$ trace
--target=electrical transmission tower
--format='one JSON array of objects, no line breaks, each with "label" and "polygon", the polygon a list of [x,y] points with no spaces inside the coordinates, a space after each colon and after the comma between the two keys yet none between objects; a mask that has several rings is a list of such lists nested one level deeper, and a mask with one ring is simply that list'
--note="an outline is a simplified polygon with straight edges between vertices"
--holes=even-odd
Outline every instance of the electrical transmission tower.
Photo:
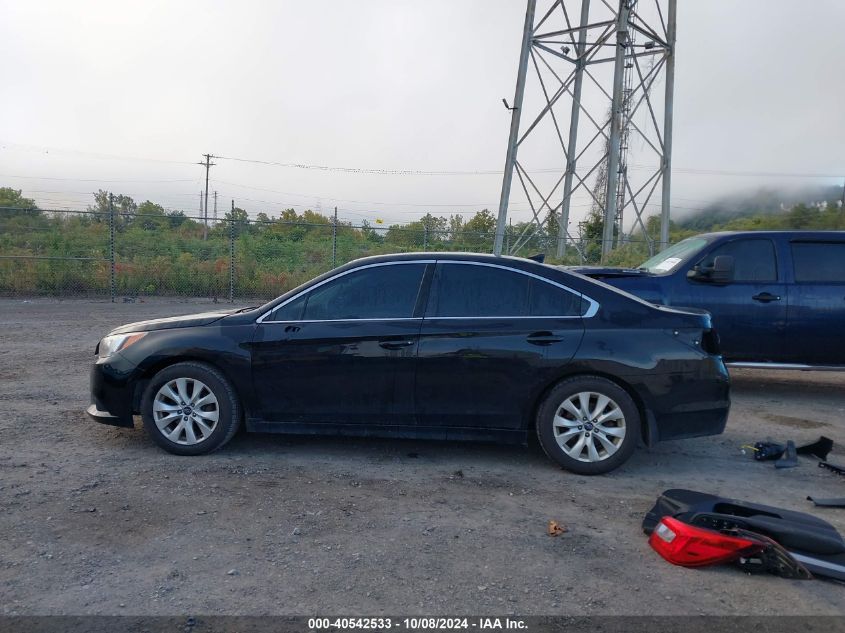
[{"label": "electrical transmission tower", "polygon": [[[644,223],[649,208],[660,206],[660,247],[668,243],[676,23],[676,0],[539,0],[543,10],[538,11],[538,0],[527,0],[527,5],[498,218],[494,254],[502,254],[508,209],[514,172],[534,217],[516,237],[511,239],[510,252],[517,252],[553,217],[558,220],[557,255],[562,258],[568,243],[576,243],[568,229],[572,207],[593,207],[603,218],[601,252],[603,261],[611,250],[624,241],[625,221],[655,248]],[[661,77],[664,81],[662,101],[654,98],[651,90]],[[530,163],[548,165],[550,160],[562,166],[557,170],[530,168]],[[653,200],[660,185],[659,202]]]}]

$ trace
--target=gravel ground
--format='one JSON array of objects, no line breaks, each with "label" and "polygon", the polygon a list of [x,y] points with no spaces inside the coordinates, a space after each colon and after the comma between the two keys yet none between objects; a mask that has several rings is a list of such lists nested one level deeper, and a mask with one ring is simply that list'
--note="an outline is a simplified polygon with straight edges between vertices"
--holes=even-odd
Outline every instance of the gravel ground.
[{"label": "gravel ground", "polygon": [[[0,614],[480,614],[844,614],[845,586],[825,581],[792,581],[766,576],[746,576],[735,568],[685,569],[671,566],[653,553],[639,527],[643,515],[664,488],[685,487],[815,513],[845,531],[845,509],[814,509],[805,496],[845,496],[845,481],[803,459],[800,468],[779,471],[740,454],[739,445],[768,437],[802,443],[827,435],[837,443],[831,461],[845,464],[845,373],[733,371],[733,410],[724,436],[672,442],[638,452],[627,465],[607,476],[587,478],[560,471],[537,448],[400,440],[361,440],[240,434],[223,451],[202,458],[176,457],[157,449],[141,429],[114,429],[86,419],[88,370],[96,340],[111,328],[125,322],[208,309],[209,304],[168,302],[120,303],[0,299]],[[554,539],[545,533],[550,518],[568,527],[568,532]]]}]

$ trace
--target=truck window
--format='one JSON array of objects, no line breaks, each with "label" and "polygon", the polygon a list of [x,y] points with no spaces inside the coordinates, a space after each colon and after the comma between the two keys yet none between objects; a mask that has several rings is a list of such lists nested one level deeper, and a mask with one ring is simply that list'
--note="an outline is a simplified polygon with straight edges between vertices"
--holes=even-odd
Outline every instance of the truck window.
[{"label": "truck window", "polygon": [[794,270],[794,278],[796,282],[832,282],[845,283],[845,242],[838,243],[834,242],[825,243],[821,242],[793,242],[791,246]]},{"label": "truck window", "polygon": [[647,270],[653,273],[665,273],[673,270],[683,261],[706,246],[708,240],[698,237],[691,237],[673,245],[641,264],[639,268]]},{"label": "truck window", "polygon": [[770,239],[752,238],[750,239],[740,239],[725,243],[708,254],[698,265],[712,266],[715,257],[725,255],[734,257],[734,271],[733,280],[737,282],[758,282],[777,281],[777,267],[774,246]]}]

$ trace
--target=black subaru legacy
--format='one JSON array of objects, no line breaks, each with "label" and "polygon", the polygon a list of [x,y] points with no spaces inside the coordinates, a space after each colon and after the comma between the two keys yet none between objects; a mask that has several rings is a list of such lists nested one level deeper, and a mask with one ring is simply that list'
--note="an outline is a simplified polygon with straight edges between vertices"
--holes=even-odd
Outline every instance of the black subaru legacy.
[{"label": "black subaru legacy", "polygon": [[139,322],[115,329],[99,342],[91,375],[91,418],[106,424],[133,427],[133,415],[140,415],[149,434],[164,449],[183,456],[207,453],[223,446],[243,423],[248,431],[496,441],[523,443],[535,432],[547,455],[569,471],[585,474],[605,473],[625,462],[639,444],[650,446],[659,441],[722,433],[729,410],[729,380],[708,313],[653,305],[585,276],[525,259],[474,254],[412,253],[364,258],[330,271],[260,307]]}]

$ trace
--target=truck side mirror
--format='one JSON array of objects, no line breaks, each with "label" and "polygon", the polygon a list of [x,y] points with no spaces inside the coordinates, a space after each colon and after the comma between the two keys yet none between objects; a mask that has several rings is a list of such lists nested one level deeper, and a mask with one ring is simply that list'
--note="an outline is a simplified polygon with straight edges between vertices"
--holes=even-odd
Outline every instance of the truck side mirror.
[{"label": "truck side mirror", "polygon": [[733,280],[734,266],[734,260],[733,256],[725,255],[714,257],[713,267],[710,276],[710,280],[715,283],[728,283]]},{"label": "truck side mirror", "polygon": [[687,278],[697,281],[719,284],[725,284],[729,283],[733,280],[734,268],[734,260],[733,256],[725,255],[715,257],[712,264],[708,266],[697,265],[687,273]]}]

